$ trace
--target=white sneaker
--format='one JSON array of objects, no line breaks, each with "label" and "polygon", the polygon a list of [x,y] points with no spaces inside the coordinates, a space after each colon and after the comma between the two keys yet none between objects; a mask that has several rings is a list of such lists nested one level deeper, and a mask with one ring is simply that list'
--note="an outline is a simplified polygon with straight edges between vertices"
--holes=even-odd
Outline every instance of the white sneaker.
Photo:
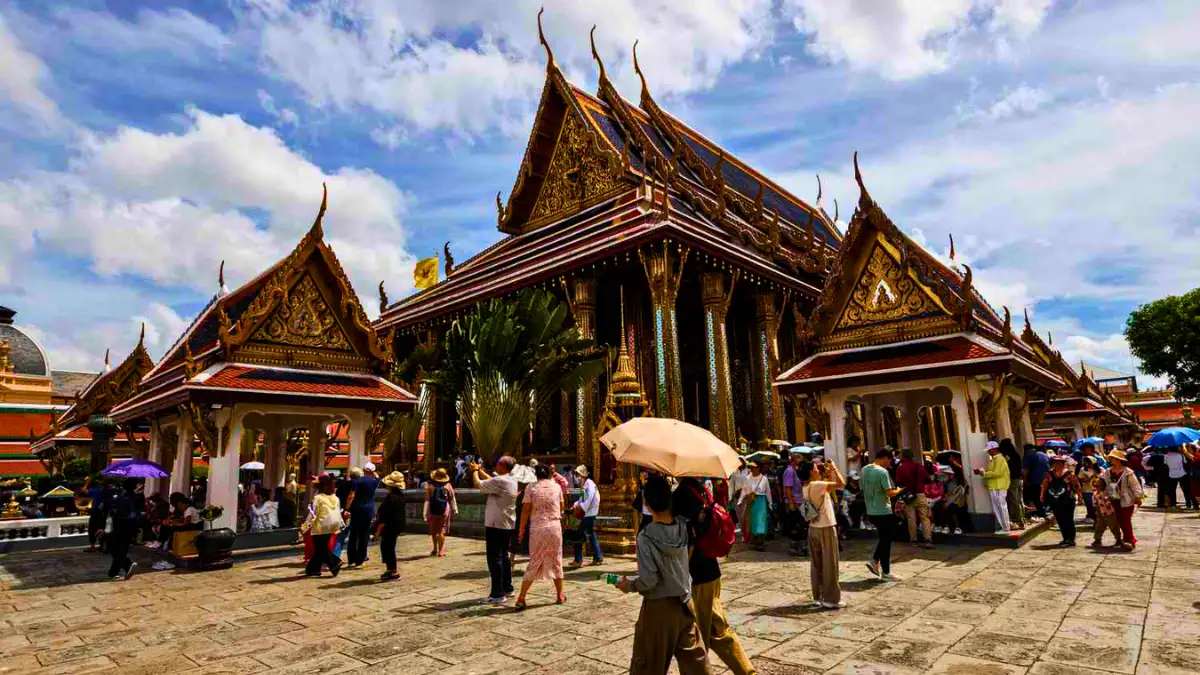
[{"label": "white sneaker", "polygon": [[846,607],[847,603],[844,601],[840,601],[836,603],[830,603],[822,602],[820,605],[826,609],[841,609]]},{"label": "white sneaker", "polygon": [[130,579],[133,575],[137,567],[137,562],[132,562],[129,567],[125,572],[122,579],[126,580]]},{"label": "white sneaker", "polygon": [[484,603],[489,604],[501,604],[505,602],[505,597],[501,596],[502,597],[489,597],[484,600]]},{"label": "white sneaker", "polygon": [[810,607],[814,607],[815,608],[824,606],[823,602],[819,600],[812,600],[809,604]]},{"label": "white sneaker", "polygon": [[993,532],[996,535],[1008,536],[1011,533],[1007,530],[999,529]]},{"label": "white sneaker", "polygon": [[881,580],[886,581],[901,581],[902,577],[890,573],[886,573],[881,575]]},{"label": "white sneaker", "polygon": [[152,569],[158,571],[170,570],[175,568],[176,566],[166,560],[156,562],[152,565]]},{"label": "white sneaker", "polygon": [[882,573],[879,564],[875,560],[870,562],[865,565],[868,569],[877,580],[882,578]]}]

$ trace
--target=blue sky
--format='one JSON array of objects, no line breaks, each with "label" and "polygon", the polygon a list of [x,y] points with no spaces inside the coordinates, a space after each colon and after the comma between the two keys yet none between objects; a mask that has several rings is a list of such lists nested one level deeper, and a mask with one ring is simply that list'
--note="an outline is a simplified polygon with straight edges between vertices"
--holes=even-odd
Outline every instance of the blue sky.
[{"label": "blue sky", "polygon": [[[327,234],[373,315],[377,281],[385,279],[392,299],[411,291],[411,264],[449,241],[459,261],[496,240],[494,194],[510,190],[544,78],[545,56],[536,39],[537,1],[354,0],[182,2],[0,0],[0,301],[44,341],[56,368],[99,368],[105,348],[127,351],[145,320],[152,353],[162,352],[216,289],[216,267],[224,259],[230,284],[243,282],[289,249],[313,220],[323,180],[331,186]],[[857,149],[871,193],[899,225],[937,255],[947,255],[949,233],[993,304],[1028,309],[1039,332],[1051,331],[1065,356],[1127,371],[1132,365],[1121,331],[1126,314],[1139,303],[1200,286],[1200,204],[1200,42],[1200,4],[1186,0],[1128,2],[1065,0],[613,0],[604,2],[546,2],[545,31],[568,78],[593,91],[596,77],[586,34],[596,24],[598,48],[619,89],[634,101],[640,91],[628,55],[636,38],[643,68],[658,102],[807,200],[815,198],[815,172],[825,181],[826,206],[839,199],[843,227],[856,196],[848,161]]]}]

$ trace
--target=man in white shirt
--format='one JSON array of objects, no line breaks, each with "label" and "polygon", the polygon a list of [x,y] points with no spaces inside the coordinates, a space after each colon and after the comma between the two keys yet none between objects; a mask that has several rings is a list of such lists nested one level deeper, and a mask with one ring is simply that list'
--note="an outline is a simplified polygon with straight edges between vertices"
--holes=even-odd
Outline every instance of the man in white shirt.
[{"label": "man in white shirt", "polygon": [[513,594],[511,559],[508,550],[516,524],[516,503],[518,487],[510,473],[515,465],[514,457],[506,455],[496,461],[496,475],[491,477],[476,464],[469,465],[475,487],[487,495],[485,515],[486,558],[491,578],[491,589],[487,602],[495,604],[500,603]]},{"label": "man in white shirt", "polygon": [[593,551],[592,565],[599,565],[603,563],[603,556],[595,530],[594,524],[599,511],[600,498],[597,486],[588,476],[586,465],[581,464],[576,466],[573,475],[583,483],[584,496],[573,505],[572,509],[579,507],[583,512],[578,533],[579,539],[574,548],[574,567],[580,567],[583,563],[584,538],[586,538]]}]

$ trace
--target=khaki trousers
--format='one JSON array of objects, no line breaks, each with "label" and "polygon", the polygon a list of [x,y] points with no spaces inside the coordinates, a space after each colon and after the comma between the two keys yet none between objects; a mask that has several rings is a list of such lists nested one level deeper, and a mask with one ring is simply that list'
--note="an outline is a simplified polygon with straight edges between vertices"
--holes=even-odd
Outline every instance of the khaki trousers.
[{"label": "khaki trousers", "polygon": [[932,534],[931,511],[927,498],[924,494],[920,494],[909,504],[904,507],[908,530],[911,543],[917,543],[917,526],[919,520],[926,542],[932,543]]},{"label": "khaki trousers", "polygon": [[692,586],[692,600],[695,610],[696,621],[703,644],[720,658],[734,675],[754,675],[756,671],[743,650],[737,637],[728,624],[720,598],[721,590],[721,579]]},{"label": "khaki trousers", "polygon": [[643,599],[635,630],[633,650],[629,671],[630,675],[667,675],[672,657],[676,660],[680,675],[711,675],[705,648],[701,640],[691,603],[683,603],[679,597],[652,600]]},{"label": "khaki trousers", "polygon": [[813,600],[833,604],[840,602],[841,596],[839,581],[839,557],[837,531],[836,527],[809,527],[808,541],[810,558],[810,574]]}]

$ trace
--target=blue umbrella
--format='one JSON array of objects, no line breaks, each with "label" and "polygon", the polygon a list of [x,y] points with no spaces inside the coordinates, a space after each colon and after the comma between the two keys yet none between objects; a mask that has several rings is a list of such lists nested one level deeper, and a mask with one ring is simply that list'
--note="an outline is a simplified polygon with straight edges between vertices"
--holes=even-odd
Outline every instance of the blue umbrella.
[{"label": "blue umbrella", "polygon": [[1077,440],[1074,444],[1073,448],[1078,449],[1085,444],[1089,444],[1102,448],[1105,442],[1105,438],[1095,437],[1094,436]]},{"label": "blue umbrella", "polygon": [[1151,446],[1161,448],[1180,446],[1186,443],[1192,443],[1200,441],[1200,431],[1185,427],[1170,427],[1161,430],[1152,435],[1146,443]]},{"label": "blue umbrella", "polygon": [[1048,440],[1044,445],[1044,447],[1053,448],[1066,448],[1070,446],[1066,442],[1059,440]]}]

